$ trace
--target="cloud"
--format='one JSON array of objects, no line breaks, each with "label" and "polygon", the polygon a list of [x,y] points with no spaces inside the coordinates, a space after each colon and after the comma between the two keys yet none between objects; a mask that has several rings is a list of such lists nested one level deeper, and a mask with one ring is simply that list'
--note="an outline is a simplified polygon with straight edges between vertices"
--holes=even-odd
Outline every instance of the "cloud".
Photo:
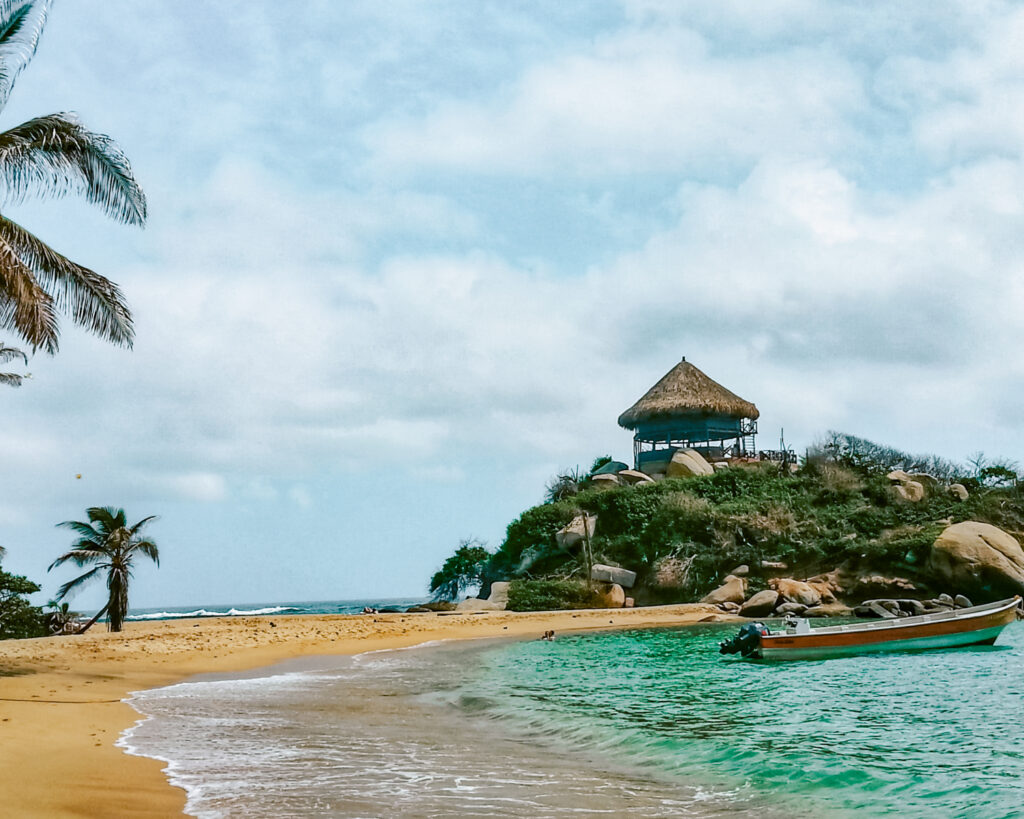
[{"label": "cloud", "polygon": [[413,175],[436,168],[495,174],[530,175],[551,172],[585,177],[686,171],[697,175],[742,169],[763,154],[811,155],[852,147],[853,134],[847,121],[867,108],[861,80],[853,67],[825,48],[797,48],[725,60],[715,56],[702,36],[685,29],[632,32],[600,40],[597,48],[531,67],[494,98],[486,101],[444,101],[424,117],[383,119],[368,127],[365,141],[381,169],[397,169]]}]

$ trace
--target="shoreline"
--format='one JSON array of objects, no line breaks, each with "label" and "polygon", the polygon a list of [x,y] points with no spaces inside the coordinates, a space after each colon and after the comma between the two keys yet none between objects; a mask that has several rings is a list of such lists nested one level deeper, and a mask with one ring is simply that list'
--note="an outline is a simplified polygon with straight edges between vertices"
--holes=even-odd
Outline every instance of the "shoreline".
[{"label": "shoreline", "polygon": [[199,674],[229,674],[247,671],[297,657],[354,654],[412,647],[429,641],[538,636],[548,629],[560,632],[605,629],[666,627],[733,620],[714,607],[697,603],[639,608],[543,612],[486,612],[470,614],[274,615],[130,622],[120,634],[92,630],[86,635],[0,642],[0,727],[5,741],[0,746],[0,788],[8,815],[63,818],[120,816],[165,817],[184,815],[185,791],[170,784],[164,773],[166,762],[129,754],[114,743],[143,716],[126,701],[133,692],[172,684]]}]

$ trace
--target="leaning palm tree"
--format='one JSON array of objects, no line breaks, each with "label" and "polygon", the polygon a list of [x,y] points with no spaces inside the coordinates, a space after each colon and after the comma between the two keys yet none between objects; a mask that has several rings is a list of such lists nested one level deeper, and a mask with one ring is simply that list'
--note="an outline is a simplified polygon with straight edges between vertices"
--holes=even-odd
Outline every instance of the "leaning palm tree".
[{"label": "leaning palm tree", "polygon": [[105,572],[108,592],[107,604],[80,630],[85,631],[106,612],[108,619],[108,630],[115,632],[121,631],[128,608],[128,588],[135,556],[140,553],[151,559],[159,566],[158,547],[153,541],[140,535],[141,530],[157,516],[147,517],[132,526],[128,525],[124,510],[111,507],[95,507],[87,510],[89,522],[66,521],[57,525],[72,530],[80,536],[69,551],[57,558],[50,566],[48,571],[70,560],[80,567],[95,564],[88,572],[62,585],[59,589],[56,600],[61,600],[74,590]]},{"label": "leaning palm tree", "polygon": [[[0,343],[0,363],[6,363],[17,358],[21,358],[27,366],[28,359],[24,352],[15,348],[5,346],[1,341]],[[20,375],[15,373],[0,372],[0,384],[3,384],[14,387],[19,387],[27,376]]]},{"label": "leaning palm tree", "polygon": [[[58,349],[58,313],[63,313],[94,334],[119,346],[131,346],[133,338],[132,316],[117,285],[101,275],[66,258],[0,212],[0,328],[15,332],[34,350],[41,349],[53,355]],[[146,198],[134,178],[127,157],[109,137],[86,130],[72,113],[57,113],[33,119],[0,133],[0,195],[5,203],[18,203],[30,196],[57,197],[79,192],[121,223],[143,226],[146,216]],[[0,111],[5,107],[16,79],[34,55],[52,0],[0,0]]]}]

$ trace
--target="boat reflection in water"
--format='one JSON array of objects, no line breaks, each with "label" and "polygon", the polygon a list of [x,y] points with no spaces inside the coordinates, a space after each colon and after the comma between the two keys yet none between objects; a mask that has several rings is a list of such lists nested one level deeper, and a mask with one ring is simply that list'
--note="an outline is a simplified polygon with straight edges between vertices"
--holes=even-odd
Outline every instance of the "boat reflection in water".
[{"label": "boat reflection in water", "polygon": [[1004,627],[1014,620],[1022,598],[1016,596],[1011,599],[974,607],[926,614],[901,619],[812,628],[805,619],[789,618],[785,632],[773,633],[762,623],[746,624],[734,639],[721,644],[720,652],[724,654],[740,653],[746,659],[777,660],[814,660],[871,653],[924,650],[993,644]]}]

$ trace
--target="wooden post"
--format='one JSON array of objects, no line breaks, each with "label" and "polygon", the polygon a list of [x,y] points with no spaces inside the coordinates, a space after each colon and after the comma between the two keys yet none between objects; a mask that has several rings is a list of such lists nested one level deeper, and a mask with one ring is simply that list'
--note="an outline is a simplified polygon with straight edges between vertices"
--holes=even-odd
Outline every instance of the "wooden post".
[{"label": "wooden post", "polygon": [[583,520],[584,554],[586,565],[586,579],[588,587],[592,587],[593,583],[592,577],[593,557],[589,532],[589,515],[584,509],[580,510]]}]

